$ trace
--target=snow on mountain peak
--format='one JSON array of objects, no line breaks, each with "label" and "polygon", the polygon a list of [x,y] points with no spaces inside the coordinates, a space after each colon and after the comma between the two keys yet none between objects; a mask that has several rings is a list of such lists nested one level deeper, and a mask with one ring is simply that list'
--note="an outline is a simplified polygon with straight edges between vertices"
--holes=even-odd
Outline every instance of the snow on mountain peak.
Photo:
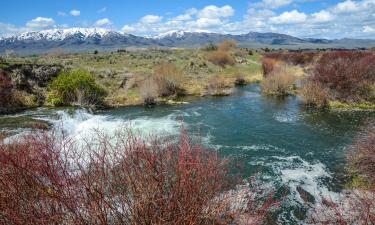
[{"label": "snow on mountain peak", "polygon": [[66,38],[74,35],[78,35],[83,39],[94,36],[98,36],[102,37],[114,31],[109,30],[104,28],[68,28],[66,29],[53,29],[38,31],[22,33],[23,34],[13,36],[12,39],[21,40],[43,40],[60,41],[66,39]]},{"label": "snow on mountain peak", "polygon": [[187,32],[180,30],[174,30],[170,31],[157,35],[152,38],[157,39],[161,39],[165,38],[172,37],[180,38],[184,36]]}]

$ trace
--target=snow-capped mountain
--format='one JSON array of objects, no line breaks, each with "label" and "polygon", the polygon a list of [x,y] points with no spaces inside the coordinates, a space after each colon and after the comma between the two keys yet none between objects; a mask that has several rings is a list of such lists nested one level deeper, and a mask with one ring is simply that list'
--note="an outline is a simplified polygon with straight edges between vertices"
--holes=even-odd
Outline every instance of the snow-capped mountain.
[{"label": "snow-capped mountain", "polygon": [[36,54],[48,52],[56,48],[64,49],[67,52],[75,52],[99,50],[115,50],[120,48],[133,47],[162,46],[160,47],[184,47],[188,48],[195,47],[200,47],[212,43],[217,43],[227,39],[236,40],[239,46],[244,47],[257,48],[261,47],[280,48],[344,48],[375,47],[375,40],[344,39],[338,40],[314,39],[305,39],[294,37],[289,35],[274,33],[266,33],[250,32],[246,34],[237,35],[202,32],[189,32],[181,30],[174,30],[151,37],[142,37],[101,28],[68,28],[66,29],[53,29],[33,32],[29,32],[9,37],[0,38],[0,55],[10,50],[20,54]]},{"label": "snow-capped mountain", "polygon": [[160,34],[157,35],[152,37],[154,39],[173,38],[180,38],[184,37],[185,33],[186,34],[190,32],[186,32],[181,30],[173,30],[171,31],[170,31]]},{"label": "snow-capped mountain", "polygon": [[102,38],[108,35],[120,35],[120,33],[106,29],[102,28],[69,28],[67,29],[53,29],[31,32],[26,32],[19,35],[15,35],[7,38],[9,40],[16,40],[20,41],[25,40],[35,40],[33,41],[42,40],[57,41],[61,41],[74,36],[79,38],[83,40],[92,37],[98,37]]}]

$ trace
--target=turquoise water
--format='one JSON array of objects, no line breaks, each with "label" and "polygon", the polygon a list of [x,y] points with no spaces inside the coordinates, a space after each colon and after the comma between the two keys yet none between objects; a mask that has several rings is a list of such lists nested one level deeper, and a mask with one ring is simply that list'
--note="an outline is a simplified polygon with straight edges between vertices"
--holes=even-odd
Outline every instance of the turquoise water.
[{"label": "turquoise water", "polygon": [[130,126],[145,135],[150,134],[178,136],[182,125],[193,135],[200,138],[203,144],[213,149],[218,150],[221,155],[228,157],[244,166],[242,172],[244,178],[257,174],[262,182],[272,187],[278,192],[284,192],[285,201],[276,216],[279,224],[292,224],[301,223],[304,213],[302,195],[312,196],[314,202],[319,202],[324,197],[334,197],[343,187],[348,178],[345,171],[345,154],[356,133],[367,118],[375,117],[375,112],[324,112],[305,109],[298,97],[292,96],[281,99],[261,95],[259,86],[255,85],[245,87],[237,88],[231,97],[189,99],[191,104],[171,106],[159,106],[154,108],[134,107],[127,107],[102,111],[94,115],[82,110],[63,110],[41,109],[29,111],[10,117],[0,117],[0,129],[7,131],[14,130],[15,126],[11,126],[4,121],[17,118],[24,122],[27,118],[40,119],[52,124],[63,123],[64,128],[73,136],[84,136],[87,131],[93,128],[99,128],[111,132],[124,126]]}]

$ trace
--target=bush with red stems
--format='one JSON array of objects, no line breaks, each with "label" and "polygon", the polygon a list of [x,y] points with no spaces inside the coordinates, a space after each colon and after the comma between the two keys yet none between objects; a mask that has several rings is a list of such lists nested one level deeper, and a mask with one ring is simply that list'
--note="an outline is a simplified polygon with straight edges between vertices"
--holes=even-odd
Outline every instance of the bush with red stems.
[{"label": "bush with red stems", "polygon": [[[245,208],[233,207],[234,200],[239,198],[235,191],[224,192],[239,183],[228,174],[228,160],[219,158],[216,152],[206,150],[198,145],[193,144],[185,133],[182,133],[179,143],[175,144],[156,138],[146,141],[135,136],[130,132],[119,132],[114,139],[98,132],[92,140],[78,142],[65,136],[59,132],[33,134],[9,143],[0,144],[0,224],[168,224],[236,224],[240,218],[255,224],[261,223],[266,216],[266,212],[273,204],[269,199],[258,207],[247,208],[251,205],[252,199],[245,199]],[[239,196],[249,196],[246,192]]]},{"label": "bush with red stems", "polygon": [[350,51],[339,51],[335,52],[328,52],[323,54],[319,60],[318,60],[312,73],[312,80],[321,84],[330,89],[333,95],[334,99],[346,102],[375,101],[375,97],[372,89],[374,88],[375,80],[375,54],[370,52]]}]

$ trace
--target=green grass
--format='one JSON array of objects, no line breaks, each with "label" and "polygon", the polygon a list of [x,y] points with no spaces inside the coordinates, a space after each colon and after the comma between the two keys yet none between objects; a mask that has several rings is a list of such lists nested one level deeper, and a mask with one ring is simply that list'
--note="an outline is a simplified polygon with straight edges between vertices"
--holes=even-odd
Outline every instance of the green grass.
[{"label": "green grass", "polygon": [[[92,52],[88,53],[82,53],[55,55],[47,55],[27,57],[15,57],[6,59],[8,64],[15,64],[36,63],[40,65],[44,65],[59,64],[68,69],[82,69],[90,71],[93,75],[96,82],[106,89],[108,95],[105,100],[107,104],[115,106],[141,104],[139,92],[137,84],[153,74],[155,66],[166,61],[175,64],[183,73],[186,79],[182,85],[188,95],[203,95],[206,91],[208,83],[210,77],[217,75],[223,75],[227,78],[227,82],[233,84],[238,76],[242,76],[248,82],[259,82],[262,78],[261,66],[260,61],[261,55],[254,51],[252,55],[248,55],[246,51],[237,49],[231,51],[243,51],[241,56],[236,56],[237,63],[233,66],[226,66],[225,68],[215,65],[208,61],[206,56],[207,52],[199,49],[176,49],[162,50],[138,49],[138,50],[123,52],[99,52],[97,55]],[[124,79],[136,83],[130,87],[120,87]]]},{"label": "green grass", "polygon": [[375,103],[366,102],[358,103],[347,103],[336,101],[331,101],[329,105],[331,109],[336,110],[375,110]]}]

